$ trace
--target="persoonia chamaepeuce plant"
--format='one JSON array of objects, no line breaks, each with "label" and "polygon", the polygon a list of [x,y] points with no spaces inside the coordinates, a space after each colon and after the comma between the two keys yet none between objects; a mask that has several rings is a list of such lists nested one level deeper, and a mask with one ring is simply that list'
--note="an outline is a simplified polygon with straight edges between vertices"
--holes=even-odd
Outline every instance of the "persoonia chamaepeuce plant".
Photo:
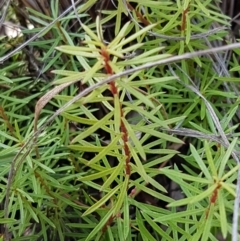
[{"label": "persoonia chamaepeuce plant", "polygon": [[[14,240],[168,240],[172,241],[199,240],[218,240],[219,235],[227,239],[232,237],[232,217],[238,167],[234,161],[239,153],[237,148],[238,142],[236,129],[238,100],[234,92],[224,90],[232,87],[223,82],[223,77],[218,73],[228,71],[221,63],[222,55],[211,54],[207,57],[196,55],[191,59],[178,59],[178,64],[152,65],[147,68],[136,68],[143,64],[164,61],[172,55],[204,49],[220,42],[227,32],[222,28],[214,29],[216,23],[227,26],[227,20],[210,1],[138,1],[116,1],[114,9],[104,9],[94,23],[83,23],[82,9],[86,10],[97,1],[88,1],[77,9],[80,19],[76,18],[80,23],[80,32],[77,36],[78,40],[59,24],[52,28],[51,34],[62,33],[51,43],[52,39],[39,42],[45,60],[52,57],[44,68],[46,72],[53,65],[56,78],[53,82],[55,87],[37,101],[33,122],[33,114],[27,112],[30,116],[8,114],[10,108],[17,112],[21,106],[33,100],[30,96],[18,102],[8,98],[8,91],[4,92],[3,108],[0,109],[5,129],[10,129],[10,134],[5,134],[1,128],[1,162],[2,190],[1,201],[8,197],[5,201],[5,210],[0,211],[1,221]],[[133,70],[105,84],[104,79],[129,70]],[[42,15],[30,10],[37,15],[31,18],[41,25],[48,25],[44,20],[39,19]],[[35,133],[31,147],[27,151],[23,148],[29,140],[34,128]],[[19,156],[7,179],[12,158],[16,151]],[[54,123],[47,117],[55,112]],[[52,1],[53,14],[57,15],[56,7]],[[21,116],[21,127],[14,118]],[[63,19],[63,24],[74,17],[73,13],[69,18]],[[16,82],[24,81],[23,88],[26,84],[26,79],[17,79]],[[82,93],[87,93],[81,98],[74,98]],[[186,146],[187,151],[178,154]]]}]

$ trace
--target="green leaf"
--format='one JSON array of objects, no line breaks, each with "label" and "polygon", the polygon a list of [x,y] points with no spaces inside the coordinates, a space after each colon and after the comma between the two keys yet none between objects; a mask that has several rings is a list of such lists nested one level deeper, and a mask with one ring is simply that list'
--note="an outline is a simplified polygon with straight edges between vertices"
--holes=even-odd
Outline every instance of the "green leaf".
[{"label": "green leaf", "polygon": [[208,241],[209,239],[211,229],[212,225],[212,223],[214,212],[214,206],[215,205],[211,204],[208,210],[207,217],[206,216],[206,221],[203,223],[204,227],[201,239],[201,241]]},{"label": "green leaf", "polygon": [[97,202],[91,206],[91,207],[84,212],[82,216],[85,216],[90,214],[95,211],[102,206],[105,205],[108,200],[121,188],[122,184],[120,184],[118,185],[110,191],[102,198]]},{"label": "green leaf", "polygon": [[145,240],[152,241],[156,241],[156,240],[147,229],[144,224],[144,220],[143,220],[139,211],[137,209],[137,213],[136,222],[137,222],[139,231],[144,241]]},{"label": "green leaf", "polygon": [[183,144],[183,141],[177,138],[159,131],[151,129],[146,125],[146,126],[142,127],[144,126],[135,126],[135,129],[150,135],[155,136],[159,138],[163,139],[167,141],[171,141],[170,142]]},{"label": "green leaf", "polygon": [[145,160],[146,160],[146,155],[144,151],[144,149],[141,144],[137,137],[136,136],[135,132],[133,130],[125,118],[122,117],[122,120],[127,130],[128,135],[129,133],[129,137],[130,137],[133,144],[133,145],[139,153],[142,159]]},{"label": "green leaf", "polygon": [[161,226],[156,224],[156,220],[152,220],[146,213],[142,212],[141,212],[143,216],[148,223],[151,227],[152,228],[163,238],[164,238],[169,241],[174,241],[168,234],[165,230],[161,229]]},{"label": "green leaf", "polygon": [[228,230],[228,223],[226,215],[226,211],[225,206],[226,206],[224,202],[226,200],[223,194],[223,193],[222,189],[219,189],[218,191],[217,202],[218,200],[219,209],[219,213],[221,229],[221,232],[223,236],[223,238],[227,238]]},{"label": "green leaf", "polygon": [[213,178],[205,164],[201,157],[199,155],[194,146],[190,144],[190,149],[193,156],[195,160],[198,164],[201,170],[208,180],[213,180]]},{"label": "green leaf", "polygon": [[240,164],[238,165],[233,168],[223,176],[222,175],[221,181],[223,181],[230,177],[231,176],[235,173],[237,173],[238,169],[239,171],[240,165]]},{"label": "green leaf", "polygon": [[125,241],[124,236],[124,231],[122,223],[122,221],[121,217],[117,217],[117,221],[116,219],[117,223],[118,240],[121,241]]},{"label": "green leaf", "polygon": [[122,174],[124,169],[123,168],[125,163],[123,162],[125,161],[121,161],[114,169],[111,173],[110,177],[105,181],[101,188],[101,191],[103,191],[109,187],[112,183],[113,182],[117,179],[117,176],[121,174],[121,172]]},{"label": "green leaf", "polygon": [[30,195],[26,192],[18,188],[15,190],[20,193],[21,193],[22,197],[24,197],[29,201],[33,203],[34,201]]},{"label": "green leaf", "polygon": [[126,195],[124,196],[123,209],[123,230],[124,240],[126,240],[129,235],[130,229],[130,221],[129,208],[128,195]]},{"label": "green leaf", "polygon": [[212,176],[217,177],[217,170],[214,164],[214,163],[211,152],[210,146],[208,142],[206,141],[205,140],[204,145],[206,154],[208,163],[212,174]]},{"label": "green leaf", "polygon": [[29,204],[25,204],[25,207],[28,211],[33,219],[38,223],[39,223],[39,220],[36,213],[35,212],[35,208],[31,207]]},{"label": "green leaf", "polygon": [[[174,213],[169,214],[165,215],[162,215],[154,219],[153,221],[156,222],[164,223],[168,221],[175,220],[177,222],[179,222],[178,218],[184,218],[191,217],[193,215],[201,213],[204,213],[205,209],[206,208],[201,208],[203,209],[194,209],[196,210],[188,209],[190,210]],[[169,204],[168,206],[170,206]]]},{"label": "green leaf", "polygon": [[121,81],[118,81],[119,86],[120,86],[129,92],[138,99],[140,100],[146,105],[152,108],[154,108],[154,106],[152,102],[149,98],[149,97],[144,95],[139,91],[138,91],[127,84]]},{"label": "green leaf", "polygon": [[[130,109],[142,114],[144,116],[148,119],[152,121],[159,126],[163,127],[167,129],[169,128],[167,122],[168,121],[163,121],[159,118],[150,112],[146,111],[142,108],[129,103],[124,102],[124,105],[130,108]],[[155,110],[159,108],[161,107],[158,107],[153,109]]]},{"label": "green leaf", "polygon": [[110,154],[108,153],[115,148],[116,148],[116,146],[120,139],[120,137],[121,136],[117,135],[108,146],[107,146],[93,158],[88,162],[88,166],[92,166],[91,165],[96,163],[102,159],[104,157]]},{"label": "green leaf", "polygon": [[236,198],[236,192],[234,187],[234,189],[230,186],[231,185],[224,182],[221,182],[221,184],[222,188],[223,188],[227,191],[234,197]]},{"label": "green leaf", "polygon": [[156,84],[167,82],[169,82],[173,81],[177,79],[177,77],[173,76],[167,76],[165,77],[153,78],[149,78],[139,81],[133,81],[129,83],[129,85],[138,87],[140,86],[144,86]]},{"label": "green leaf", "polygon": [[82,81],[82,83],[90,82],[90,79],[94,77],[97,77],[97,72],[103,68],[102,61],[100,60],[98,61],[97,61],[91,69],[88,70],[90,71],[87,71]]},{"label": "green leaf", "polygon": [[189,204],[191,204],[199,202],[203,199],[210,196],[214,191],[217,187],[217,184],[212,185],[211,187],[204,191],[200,194],[196,196],[190,197],[176,201],[173,202],[167,205],[169,207],[174,207],[181,206]]},{"label": "green leaf", "polygon": [[138,56],[132,59],[117,63],[121,66],[121,65],[128,66],[141,64],[153,62],[158,61],[162,59],[165,59],[171,56],[172,55],[166,54],[161,54],[153,56],[152,56],[140,58],[142,56]]},{"label": "green leaf", "polygon": [[159,172],[164,174],[168,176],[174,181],[174,177],[178,177],[178,178],[194,182],[197,182],[205,184],[211,184],[212,182],[212,180],[207,180],[206,178],[202,178],[197,176],[190,175],[183,173],[178,170],[179,171],[173,170],[168,169],[166,168],[162,168],[164,169],[160,169]]},{"label": "green leaf", "polygon": [[168,193],[167,192],[167,190],[158,182],[154,179],[149,176],[148,181],[152,186],[162,192]]},{"label": "green leaf", "polygon": [[137,188],[138,189],[146,193],[147,193],[153,197],[157,198],[158,199],[166,202],[169,203],[173,201],[173,199],[169,197],[162,194],[161,193],[151,189],[152,188],[149,188],[145,185],[139,183],[135,181],[132,181],[132,182]]},{"label": "green leaf", "polygon": [[74,138],[71,142],[71,143],[75,143],[89,136],[94,132],[100,128],[102,128],[102,126],[105,126],[107,121],[113,116],[113,112],[108,113],[105,117],[104,117],[96,123],[90,127],[85,131],[84,131]]},{"label": "green leaf", "polygon": [[226,168],[226,165],[229,160],[230,157],[234,149],[235,144],[236,145],[238,138],[234,138],[232,142],[228,148],[226,152],[221,161],[219,169],[218,174],[219,179],[221,179]]},{"label": "green leaf", "polygon": [[104,170],[100,172],[98,172],[93,174],[78,178],[79,181],[91,181],[97,179],[102,178],[114,172],[117,168],[118,167],[113,167],[115,168],[109,168],[111,169]]},{"label": "green leaf", "polygon": [[3,138],[4,137],[9,140],[15,141],[17,143],[20,141],[14,137],[11,136],[7,134],[7,133],[0,130],[0,134]]},{"label": "green leaf", "polygon": [[158,24],[152,24],[148,26],[133,34],[129,37],[125,39],[118,44],[114,46],[114,49],[117,49],[127,44],[138,37],[145,33],[151,29]]},{"label": "green leaf", "polygon": [[145,181],[148,182],[148,175],[146,173],[144,166],[143,167],[142,163],[139,158],[134,148],[130,145],[128,145],[129,147],[130,152],[135,162],[136,166],[136,168],[131,162],[130,164],[132,168],[134,168]]},{"label": "green leaf", "polygon": [[[100,44],[101,43],[101,39],[99,39],[99,38],[89,27],[84,24],[81,25],[88,35],[94,40]],[[103,47],[103,44],[102,45]]]},{"label": "green leaf", "polygon": [[16,219],[10,218],[1,218],[0,220],[0,224],[10,224],[15,223],[18,221]]},{"label": "green leaf", "polygon": [[118,44],[125,36],[127,29],[129,28],[130,22],[128,22],[121,28],[120,32],[118,32],[117,36],[109,43],[108,48],[113,49],[117,49],[119,48],[115,48],[116,44]]},{"label": "green leaf", "polygon": [[122,109],[121,105],[118,95],[115,94],[114,97],[114,125],[115,133],[119,133],[120,131],[121,119],[122,111],[121,107]]},{"label": "green leaf", "polygon": [[106,224],[112,215],[113,211],[113,209],[110,209],[107,214],[103,217],[102,216],[100,220],[95,227],[90,233],[85,240],[85,241],[89,241],[94,239],[92,238],[95,237]]},{"label": "green leaf", "polygon": [[129,177],[130,176],[126,175],[119,194],[117,198],[117,201],[114,208],[114,215],[118,214],[119,213],[124,201],[125,196],[127,196],[129,181]]},{"label": "green leaf", "polygon": [[[99,56],[98,50],[96,49],[94,49],[94,50],[87,47],[79,47],[67,45],[63,45],[65,46],[60,46],[56,47],[56,49],[62,52],[73,55],[77,55],[89,58],[98,58]],[[96,52],[97,53],[92,53],[92,52]]]}]

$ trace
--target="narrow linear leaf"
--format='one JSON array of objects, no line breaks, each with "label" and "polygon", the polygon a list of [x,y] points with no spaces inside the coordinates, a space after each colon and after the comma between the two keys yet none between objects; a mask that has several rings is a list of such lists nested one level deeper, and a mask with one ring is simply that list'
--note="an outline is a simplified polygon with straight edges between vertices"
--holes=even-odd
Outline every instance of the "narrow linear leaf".
[{"label": "narrow linear leaf", "polygon": [[218,177],[221,178],[223,175],[225,168],[226,170],[226,165],[234,149],[235,144],[236,145],[238,138],[234,138],[234,139],[230,145],[229,146],[226,152],[221,161],[218,173]]},{"label": "narrow linear leaf", "polygon": [[180,179],[188,180],[194,182],[204,183],[207,184],[211,184],[212,182],[211,180],[207,180],[207,179],[191,175],[186,174],[181,172],[182,171],[177,170],[173,170],[166,168],[162,168],[158,170],[160,171],[159,172],[166,175],[173,180],[174,180],[175,177],[182,178]]},{"label": "narrow linear leaf", "polygon": [[158,199],[166,202],[169,203],[173,201],[173,199],[169,197],[162,194],[161,193],[151,189],[146,186],[142,184],[140,184],[135,181],[131,182],[134,183],[137,188],[142,191],[146,193],[147,193],[153,197],[157,198]]},{"label": "narrow linear leaf", "polygon": [[121,121],[121,107],[122,109],[121,104],[119,98],[117,94],[115,94],[114,97],[114,128],[116,133],[119,133],[120,129]]},{"label": "narrow linear leaf", "polygon": [[205,150],[206,154],[208,163],[213,177],[214,175],[216,178],[217,174],[217,170],[214,164],[213,159],[211,152],[210,147],[207,141],[204,142]]},{"label": "narrow linear leaf", "polygon": [[113,209],[110,209],[108,213],[103,217],[102,216],[99,222],[95,227],[90,233],[87,237],[85,241],[89,241],[94,239],[92,238],[95,237],[106,224],[109,219],[112,215],[113,211]]},{"label": "narrow linear leaf", "polygon": [[94,164],[99,161],[104,157],[108,155],[111,150],[116,149],[116,146],[119,141],[120,137],[121,136],[117,135],[108,146],[107,146],[92,159],[88,162],[88,166],[92,166],[90,165]]},{"label": "narrow linear leaf", "polygon": [[181,206],[189,204],[192,204],[200,201],[205,198],[210,196],[213,192],[217,186],[217,184],[214,184],[214,185],[207,189],[207,190],[196,196],[190,197],[183,199],[175,201],[167,205],[169,207],[174,207]]},{"label": "narrow linear leaf", "polygon": [[117,202],[114,208],[114,214],[115,214],[119,213],[124,201],[125,195],[126,197],[128,192],[127,188],[128,190],[129,179],[129,175],[127,175],[126,174],[125,179],[122,186],[121,187],[120,193],[119,194],[117,198]]},{"label": "narrow linear leaf", "polygon": [[113,112],[111,112],[109,113],[95,124],[87,129],[88,130],[84,131],[74,138],[71,142],[72,143],[78,142],[78,141],[83,139],[89,136],[94,132],[99,129],[103,126],[105,126],[107,121],[113,116]]},{"label": "narrow linear leaf", "polygon": [[152,241],[156,241],[156,240],[147,229],[145,226],[143,218],[142,218],[140,213],[137,209],[137,217],[136,219],[140,233],[144,241],[145,240]]},{"label": "narrow linear leaf", "polygon": [[153,24],[151,25],[150,25],[142,29],[134,34],[133,34],[129,37],[124,40],[117,45],[116,44],[115,49],[119,49],[118,48],[123,46],[135,39],[145,33],[151,29],[158,24]]},{"label": "narrow linear leaf", "polygon": [[137,137],[136,138],[136,134],[131,127],[125,118],[122,118],[122,120],[125,126],[130,137],[134,147],[135,147],[137,151],[138,150],[140,155],[143,160],[146,160],[146,155],[144,151],[144,149],[141,144]]},{"label": "narrow linear leaf", "polygon": [[141,126],[137,126],[136,129],[150,135],[155,136],[168,141],[176,143],[184,144],[185,143],[181,140],[177,138],[167,134],[160,132],[156,130],[151,129],[146,126],[145,127]]},{"label": "narrow linear leaf", "polygon": [[146,173],[144,166],[143,167],[142,163],[139,158],[134,148],[130,145],[129,144],[129,148],[131,153],[136,165],[135,169],[134,166],[131,162],[130,164],[139,174],[147,183],[148,181],[148,175]]},{"label": "narrow linear leaf", "polygon": [[212,223],[214,212],[214,206],[215,205],[211,204],[209,210],[208,209],[208,214],[206,218],[206,220],[207,221],[203,222],[204,227],[201,239],[201,241],[208,241],[209,239],[211,228],[212,227]]},{"label": "narrow linear leaf", "polygon": [[1,218],[0,220],[0,224],[10,224],[15,223],[18,221],[16,219],[10,218]]},{"label": "narrow linear leaf", "polygon": [[205,164],[201,157],[200,157],[198,153],[193,145],[190,145],[190,149],[193,156],[196,162],[197,162],[203,173],[206,177],[209,180],[213,180],[213,178]]},{"label": "narrow linear leaf", "polygon": [[139,91],[137,91],[137,90],[133,88],[129,85],[121,81],[121,83],[119,80],[118,84],[119,82],[119,85],[128,91],[134,96],[138,99],[142,101],[143,103],[152,108],[154,108],[154,106],[152,102],[149,98],[149,97],[144,95]]},{"label": "narrow linear leaf", "polygon": [[115,167],[110,176],[104,183],[101,188],[101,191],[103,191],[110,186],[113,181],[117,179],[117,176],[122,172],[123,174],[123,169],[124,163],[123,161],[119,163],[117,167]]},{"label": "narrow linear leaf", "polygon": [[90,214],[102,206],[106,204],[106,203],[119,189],[120,187],[121,189],[122,184],[120,184],[118,185],[110,191],[102,198],[97,202],[94,204],[88,209],[84,212],[82,216],[85,216]]},{"label": "narrow linear leaf", "polygon": [[89,27],[83,24],[81,25],[86,32],[91,38],[97,42],[101,43],[101,41],[97,35],[89,28],[87,28]]},{"label": "narrow linear leaf", "polygon": [[234,187],[234,189],[228,184],[224,182],[221,183],[222,188],[223,188],[227,191],[235,198],[236,198],[236,192]]},{"label": "narrow linear leaf", "polygon": [[[118,239],[120,241],[125,241],[124,236],[124,231],[123,227],[124,229],[121,217],[117,217],[117,221],[116,219],[117,223],[117,225]],[[115,241],[114,239],[113,241]]]},{"label": "narrow linear leaf", "polygon": [[115,168],[116,169],[118,168],[116,167],[112,168],[109,169],[99,172],[93,174],[78,178],[79,181],[90,181],[104,177],[114,172]]},{"label": "narrow linear leaf", "polygon": [[225,204],[224,203],[225,199],[223,195],[222,189],[221,188],[218,192],[218,196],[217,199],[219,206],[219,214],[220,218],[221,232],[223,236],[223,238],[227,238],[228,230],[228,224],[226,214]]},{"label": "narrow linear leaf", "polygon": [[168,215],[163,215],[154,219],[153,221],[156,222],[164,222],[173,220],[177,220],[178,218],[182,218],[183,216],[183,218],[193,215],[197,214],[202,213],[205,211],[205,208],[203,208],[201,209],[189,210],[175,213],[167,214]]},{"label": "narrow linear leaf", "polygon": [[142,212],[143,217],[144,217],[150,226],[163,238],[164,238],[169,241],[174,241],[167,233],[166,231],[162,230],[160,226],[154,222],[157,220],[152,220],[146,213]]},{"label": "narrow linear leaf", "polygon": [[223,181],[230,177],[231,176],[235,173],[237,173],[238,169],[239,171],[240,165],[240,164],[238,165],[233,168],[223,176],[222,176],[221,180]]},{"label": "narrow linear leaf", "polygon": [[129,234],[130,230],[130,223],[129,208],[128,196],[126,195],[124,196],[123,211],[123,227],[124,239],[126,240]]}]

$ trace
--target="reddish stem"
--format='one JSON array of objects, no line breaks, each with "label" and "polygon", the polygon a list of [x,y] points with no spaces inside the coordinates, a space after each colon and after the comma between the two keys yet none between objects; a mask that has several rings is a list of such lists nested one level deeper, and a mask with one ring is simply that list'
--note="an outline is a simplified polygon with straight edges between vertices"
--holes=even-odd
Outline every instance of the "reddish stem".
[{"label": "reddish stem", "polygon": [[[124,153],[125,157],[126,155],[125,166],[125,174],[129,176],[130,176],[131,172],[130,163],[130,152],[128,144],[127,146],[128,138],[128,132],[126,127],[123,121],[124,115],[121,103],[119,103],[120,109],[120,119],[121,117],[120,126],[120,130],[122,134],[123,145]],[[105,70],[108,75],[112,75],[115,73],[114,72],[110,64],[110,58],[109,53],[108,53],[106,48],[102,48],[100,52],[103,58],[104,62],[104,66]],[[110,91],[115,98],[116,96],[119,102],[119,94],[115,81],[112,81],[109,85],[110,87]],[[108,226],[110,226],[113,222],[116,217],[115,215],[112,215],[105,224],[103,228],[102,229],[102,233],[106,232]],[[128,186],[127,188],[126,192],[128,190]],[[117,215],[121,215],[120,213]]]},{"label": "reddish stem", "polygon": [[[126,162],[125,173],[130,176],[131,172],[130,163],[130,152],[129,148],[127,144],[128,140],[128,133],[125,125],[122,119],[123,119],[124,115],[121,103],[120,106],[120,117],[121,119],[120,130],[122,134],[122,138],[124,147],[124,153],[126,157]],[[104,48],[101,49],[101,54],[103,58],[104,62],[104,65],[106,73],[110,75],[113,75],[113,71],[109,63],[110,59],[110,57],[106,49]],[[112,81],[110,84],[110,89],[112,93],[114,96],[118,96],[119,95],[115,81]]]},{"label": "reddish stem", "polygon": [[186,28],[186,18],[189,10],[189,6],[183,11],[182,16],[182,20],[181,31],[183,31],[184,32]]},{"label": "reddish stem", "polygon": [[14,132],[14,128],[9,121],[7,115],[6,115],[4,110],[2,106],[0,106],[0,115],[5,122],[7,127],[9,130],[12,136],[15,136]]},{"label": "reddish stem", "polygon": [[130,10],[135,12],[136,14],[136,15],[140,21],[141,22],[146,26],[149,26],[150,24],[150,23],[141,13],[134,9],[130,3],[127,3],[127,5]]},{"label": "reddish stem", "polygon": [[214,191],[213,192],[213,193],[210,199],[210,203],[213,203],[215,205],[218,194],[218,190],[220,189],[221,185],[219,182],[218,184]]},{"label": "reddish stem", "polygon": [[218,190],[221,188],[221,184],[219,182],[216,188],[215,188],[210,198],[210,204],[206,212],[206,218],[208,218],[209,210],[211,206],[211,205],[215,205],[216,203],[217,198],[218,194]]},{"label": "reddish stem", "polygon": [[121,124],[120,129],[121,127],[121,133],[123,133],[122,138],[124,145],[124,150],[126,158],[125,165],[126,163],[125,170],[126,175],[130,176],[131,172],[130,163],[130,152],[128,144],[127,146],[128,138],[128,133],[125,125],[122,119],[124,117],[123,115],[123,111],[121,107]]},{"label": "reddish stem", "polygon": [[112,215],[105,224],[102,229],[102,233],[105,233],[107,229],[107,227],[111,225],[115,217]]}]

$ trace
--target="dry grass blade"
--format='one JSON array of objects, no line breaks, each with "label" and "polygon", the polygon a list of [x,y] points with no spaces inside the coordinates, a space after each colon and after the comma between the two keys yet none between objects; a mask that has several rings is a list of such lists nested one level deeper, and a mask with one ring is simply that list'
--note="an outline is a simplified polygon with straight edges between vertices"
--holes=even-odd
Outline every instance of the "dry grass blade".
[{"label": "dry grass blade", "polygon": [[71,82],[66,82],[68,83],[65,83],[55,87],[39,99],[35,107],[34,122],[34,132],[38,131],[37,130],[37,124],[39,117],[41,111],[45,106],[52,98],[63,90],[70,85],[74,83]]}]

